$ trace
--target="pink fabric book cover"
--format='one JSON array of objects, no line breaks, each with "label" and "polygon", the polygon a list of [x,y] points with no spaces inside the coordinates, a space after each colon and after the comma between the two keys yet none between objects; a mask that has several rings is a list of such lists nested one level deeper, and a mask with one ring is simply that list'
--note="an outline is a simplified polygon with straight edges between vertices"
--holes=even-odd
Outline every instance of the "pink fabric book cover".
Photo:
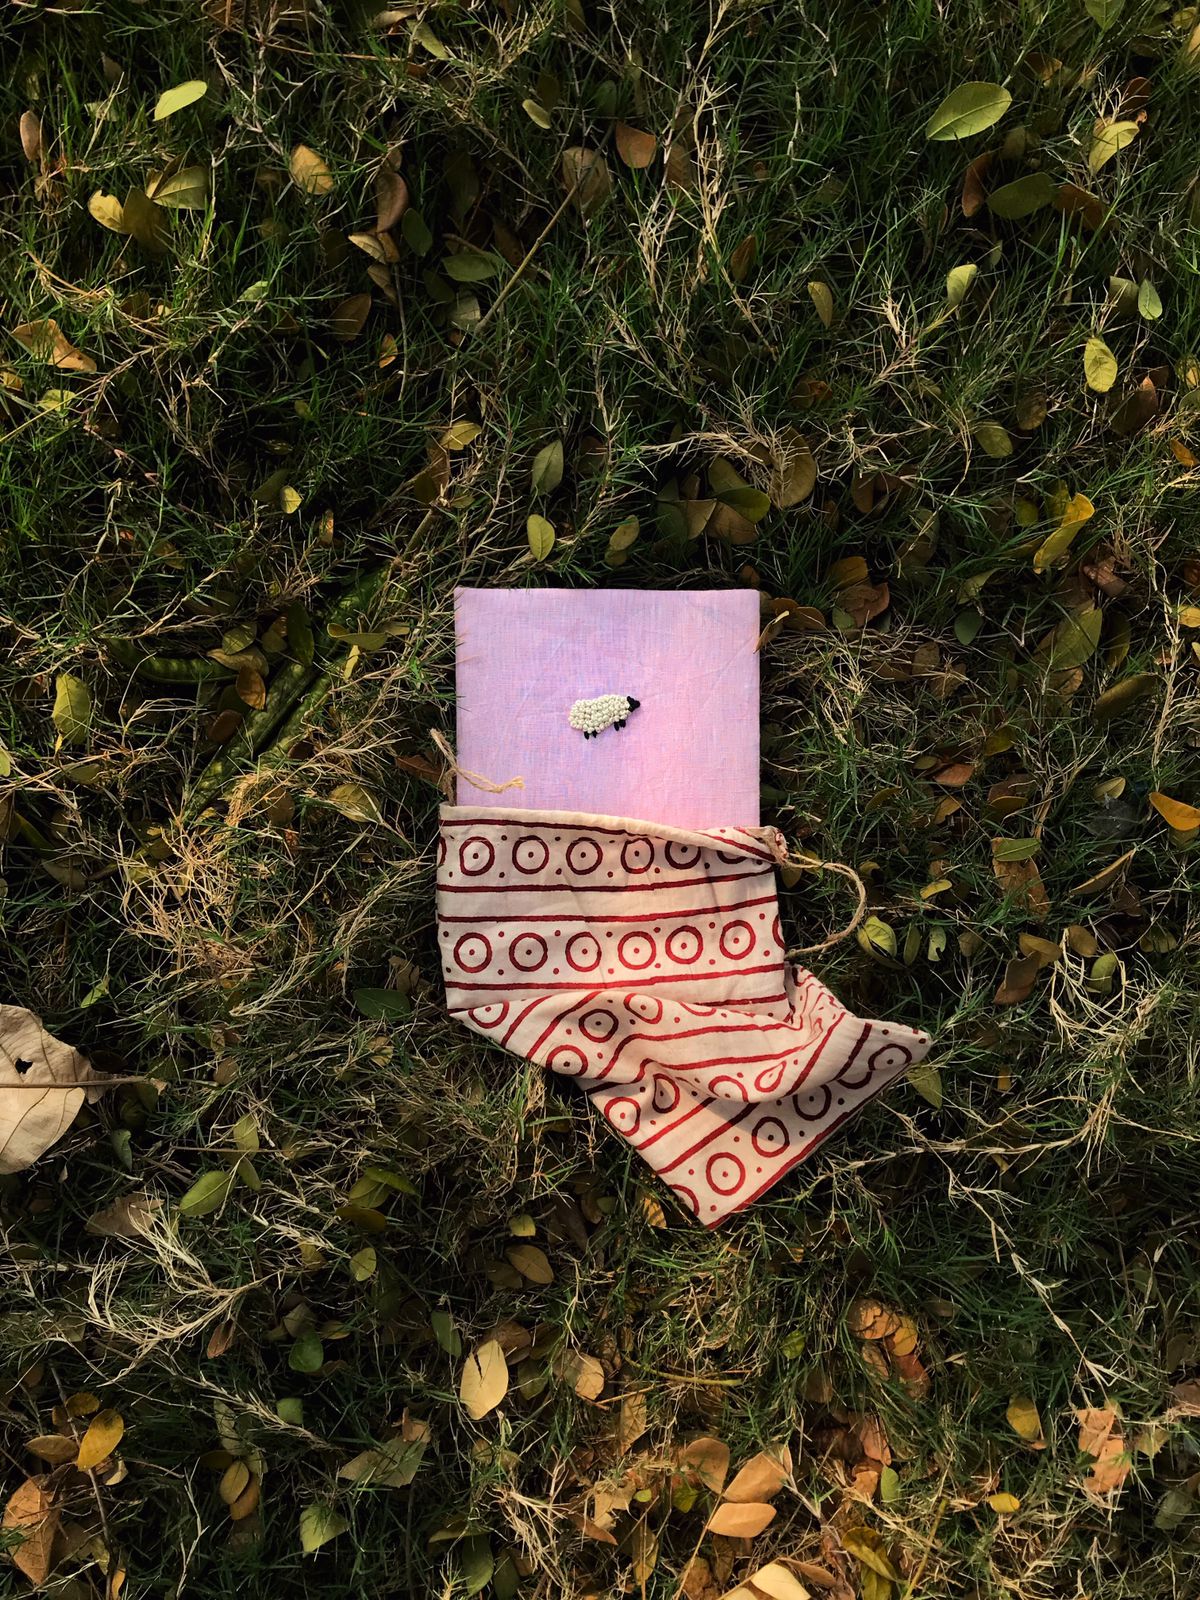
[{"label": "pink fabric book cover", "polygon": [[[456,591],[457,665],[457,751],[459,766],[499,783],[520,775],[525,789],[489,795],[459,779],[458,803],[476,808],[521,808],[635,817],[676,827],[755,826],[759,821],[759,597],[755,591],[526,590],[461,588]],[[567,722],[572,703],[609,694],[627,695],[641,702],[624,727],[587,740]]]}]

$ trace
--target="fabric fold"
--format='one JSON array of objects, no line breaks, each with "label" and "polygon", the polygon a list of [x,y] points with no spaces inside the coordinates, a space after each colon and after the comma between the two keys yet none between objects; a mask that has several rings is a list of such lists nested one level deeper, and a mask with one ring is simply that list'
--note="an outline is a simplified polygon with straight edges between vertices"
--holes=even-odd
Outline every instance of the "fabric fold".
[{"label": "fabric fold", "polygon": [[782,834],[770,827],[682,829],[625,818],[466,805],[442,807],[438,867],[439,941],[449,1009],[455,1018],[509,1051],[579,1082],[611,1127],[634,1147],[704,1226],[712,1227],[753,1202],[873,1097],[929,1052],[929,1036],[904,1025],[855,1017],[811,972],[786,960],[773,867],[788,856]]}]

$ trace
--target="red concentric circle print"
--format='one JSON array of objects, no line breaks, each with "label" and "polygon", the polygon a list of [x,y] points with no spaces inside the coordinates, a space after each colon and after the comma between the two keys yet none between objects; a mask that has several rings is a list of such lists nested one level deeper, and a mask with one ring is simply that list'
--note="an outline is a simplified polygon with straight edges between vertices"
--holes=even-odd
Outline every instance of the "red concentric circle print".
[{"label": "red concentric circle print", "polygon": [[623,936],[618,943],[618,958],[627,967],[634,970],[642,970],[649,966],[654,960],[657,950],[656,943],[652,936],[644,932],[632,932]]},{"label": "red concentric circle print", "polygon": [[616,1097],[603,1106],[603,1115],[615,1129],[628,1138],[637,1132],[641,1118],[641,1107],[637,1101],[630,1097]]},{"label": "red concentric circle print", "polygon": [[587,1058],[581,1050],[573,1045],[558,1045],[548,1053],[545,1064],[553,1071],[561,1075],[572,1076],[579,1076],[586,1072],[588,1064]]},{"label": "red concentric circle print", "polygon": [[586,1013],[580,1020],[580,1032],[591,1042],[601,1044],[608,1042],[617,1031],[619,1024],[617,1016],[612,1012],[598,1008]]},{"label": "red concentric circle print", "polygon": [[709,1187],[716,1193],[723,1196],[728,1196],[738,1192],[745,1180],[745,1167],[739,1158],[731,1154],[721,1153],[709,1158],[706,1168],[706,1177]]},{"label": "red concentric circle print", "polygon": [[522,933],[510,942],[509,954],[512,965],[522,972],[534,972],[544,966],[548,958],[548,948],[546,940],[536,933]]},{"label": "red concentric circle print", "polygon": [[751,1139],[755,1150],[760,1156],[773,1157],[782,1154],[790,1145],[790,1137],[786,1127],[780,1119],[773,1117],[764,1117],[755,1123],[751,1131]]},{"label": "red concentric circle print", "polygon": [[665,1113],[674,1110],[679,1103],[681,1095],[679,1085],[670,1078],[656,1074],[654,1078],[653,1107],[656,1112]]},{"label": "red concentric circle print", "polygon": [[511,856],[513,865],[523,875],[536,875],[548,865],[550,852],[547,843],[542,839],[534,835],[526,835],[516,840],[512,848]]},{"label": "red concentric circle print", "polygon": [[722,1074],[709,1079],[708,1089],[710,1094],[721,1099],[747,1102],[749,1098],[748,1092],[743,1082],[728,1074]]},{"label": "red concentric circle print", "polygon": [[459,938],[454,947],[453,955],[456,965],[465,972],[474,973],[481,971],[491,962],[493,953],[490,941],[482,933],[466,933]]},{"label": "red concentric circle print", "polygon": [[791,1096],[792,1105],[798,1117],[807,1121],[816,1121],[822,1119],[828,1112],[832,1104],[833,1095],[831,1089],[826,1085],[819,1085],[812,1089]]},{"label": "red concentric circle print", "polygon": [[591,933],[579,933],[574,935],[567,941],[564,953],[567,963],[574,971],[585,973],[593,971],[600,963],[602,953],[600,943]]},{"label": "red concentric circle print", "polygon": [[590,837],[582,837],[575,840],[568,846],[566,858],[569,869],[577,876],[587,876],[597,870],[603,859],[603,851],[598,842]]},{"label": "red concentric circle print", "polygon": [[754,930],[748,922],[738,919],[725,924],[720,934],[719,945],[722,954],[729,960],[742,960],[752,953],[755,941]]},{"label": "red concentric circle print", "polygon": [[666,859],[671,866],[681,870],[692,868],[699,862],[702,852],[699,846],[688,845],[678,841],[669,841],[665,847]]},{"label": "red concentric circle print", "polygon": [[656,1024],[662,1020],[663,1012],[663,1002],[656,997],[644,995],[630,994],[625,997],[624,1004],[631,1013],[645,1023]]},{"label": "red concentric circle print", "polygon": [[914,1057],[912,1051],[905,1046],[893,1042],[874,1051],[869,1058],[869,1068],[873,1071],[896,1072],[909,1065]]},{"label": "red concentric circle print", "polygon": [[495,859],[495,850],[490,841],[482,836],[472,836],[465,839],[459,848],[459,859],[462,872],[467,876],[481,876],[491,868]]},{"label": "red concentric circle print", "polygon": [[467,1014],[476,1025],[483,1028],[494,1028],[506,1019],[510,1010],[510,1002],[500,1001],[469,1008]]},{"label": "red concentric circle print", "polygon": [[691,925],[684,925],[672,931],[666,941],[665,950],[669,959],[677,964],[691,965],[699,959],[703,951],[704,945],[703,937],[698,928]]},{"label": "red concentric circle print", "polygon": [[624,870],[631,875],[643,874],[649,870],[654,860],[654,846],[650,840],[643,838],[633,838],[626,841],[621,850],[621,864]]}]

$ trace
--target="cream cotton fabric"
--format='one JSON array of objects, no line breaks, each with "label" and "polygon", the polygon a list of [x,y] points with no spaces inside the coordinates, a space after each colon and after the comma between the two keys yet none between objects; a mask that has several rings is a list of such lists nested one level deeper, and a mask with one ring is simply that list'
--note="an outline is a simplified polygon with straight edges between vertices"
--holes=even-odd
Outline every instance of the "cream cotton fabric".
[{"label": "cream cotton fabric", "polygon": [[577,1081],[615,1132],[636,1149],[698,1220],[710,1228],[754,1201],[930,1048],[928,1035],[899,1024],[863,1019],[849,1012],[811,972],[786,960],[773,869],[786,855],[781,834],[768,827],[689,828],[575,812],[513,809],[490,795],[488,805],[445,806],[441,814],[438,878],[439,939],[449,1009],[457,1019],[507,1050]]}]

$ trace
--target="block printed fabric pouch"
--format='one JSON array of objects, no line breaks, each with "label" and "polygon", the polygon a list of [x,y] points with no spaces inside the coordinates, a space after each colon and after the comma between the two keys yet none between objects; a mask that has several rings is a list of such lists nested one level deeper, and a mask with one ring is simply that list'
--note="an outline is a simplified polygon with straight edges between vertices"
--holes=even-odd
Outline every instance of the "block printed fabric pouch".
[{"label": "block printed fabric pouch", "polygon": [[922,1031],[854,1016],[811,972],[786,960],[773,868],[787,856],[782,834],[770,827],[687,827],[575,812],[514,809],[492,794],[485,805],[467,803],[442,808],[438,874],[439,940],[450,1013],[505,1049],[577,1081],[609,1124],[636,1148],[698,1220],[710,1228],[755,1200],[874,1096],[926,1055],[931,1041]]}]

